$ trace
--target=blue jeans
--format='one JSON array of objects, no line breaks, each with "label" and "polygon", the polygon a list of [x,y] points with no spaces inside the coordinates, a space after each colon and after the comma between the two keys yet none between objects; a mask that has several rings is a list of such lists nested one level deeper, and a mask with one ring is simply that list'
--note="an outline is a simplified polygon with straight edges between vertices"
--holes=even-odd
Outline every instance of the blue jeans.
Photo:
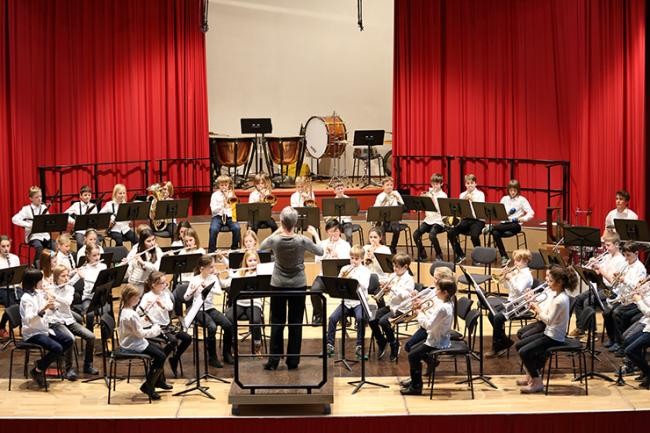
[{"label": "blue jeans", "polygon": [[641,332],[627,338],[624,343],[625,349],[625,354],[635,366],[636,366],[648,377],[650,377],[650,368],[644,354],[644,349],[650,346],[650,332]]},{"label": "blue jeans", "polygon": [[420,327],[406,342],[404,347],[405,351],[410,352],[413,347],[419,343],[426,340],[428,336],[427,332],[424,328]]},{"label": "blue jeans", "polygon": [[[362,305],[357,305],[356,307],[352,308],[345,307],[345,317],[356,317],[357,329],[356,345],[359,346],[363,343],[365,332],[365,324],[363,318]],[[327,340],[328,344],[334,345],[337,323],[341,321],[344,316],[343,309],[340,304],[330,316],[329,319],[327,335]]]},{"label": "blue jeans", "polygon": [[71,347],[74,341],[69,332],[64,328],[55,327],[51,329],[54,331],[55,335],[45,334],[40,334],[33,336],[26,340],[27,343],[36,344],[44,348],[46,352],[45,356],[36,362],[36,367],[41,371],[45,371],[54,360],[63,355],[66,350]]},{"label": "blue jeans", "polygon": [[[213,252],[216,250],[217,242],[217,238],[221,228],[224,224],[220,215],[212,217],[210,225],[209,234],[209,241],[208,252]],[[240,227],[238,223],[233,221],[231,217],[227,217],[226,224],[230,228],[232,235],[231,249],[235,250],[239,248],[240,240]]]}]

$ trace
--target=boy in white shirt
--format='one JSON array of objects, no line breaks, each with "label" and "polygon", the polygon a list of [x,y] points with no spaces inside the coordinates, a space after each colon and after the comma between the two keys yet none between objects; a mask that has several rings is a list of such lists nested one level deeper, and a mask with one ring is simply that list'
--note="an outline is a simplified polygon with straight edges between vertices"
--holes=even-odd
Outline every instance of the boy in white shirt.
[{"label": "boy in white shirt", "polygon": [[315,196],[312,189],[307,186],[310,181],[308,177],[298,176],[295,180],[295,186],[296,190],[290,197],[290,207],[297,207],[315,206]]},{"label": "boy in white shirt", "polygon": [[[414,231],[413,236],[415,243],[417,247],[420,260],[427,260],[427,255],[421,239],[423,234],[428,233],[436,254],[435,259],[442,260],[442,251],[437,238],[438,233],[443,233],[445,229],[440,212],[432,212],[426,211],[425,218],[419,228]],[[441,189],[443,180],[442,174],[434,173],[431,177],[430,181],[431,187],[424,195],[432,198],[437,210],[438,208],[438,198],[447,198],[447,194]]]},{"label": "boy in white shirt", "polygon": [[[70,224],[75,224],[76,215],[84,215],[97,214],[99,210],[96,204],[91,202],[92,194],[92,190],[88,185],[84,185],[80,188],[79,197],[79,201],[74,203],[67,209],[63,212],[69,215],[68,220]],[[74,237],[77,243],[77,249],[81,248],[84,244],[84,238],[85,230],[75,230]],[[100,237],[100,241],[104,238]]]},{"label": "boy in white shirt", "polygon": [[458,237],[459,234],[470,235],[474,247],[481,247],[480,236],[485,225],[483,220],[476,219],[474,210],[472,204],[474,202],[485,202],[485,194],[476,188],[477,179],[474,174],[468,174],[464,176],[466,190],[460,194],[459,199],[469,200],[474,218],[464,218],[454,227],[448,230],[448,237],[454,251],[457,263],[463,262],[466,253],[462,250]]},{"label": "boy in white shirt", "polygon": [[49,207],[42,203],[42,192],[40,188],[32,185],[29,189],[29,196],[30,204],[23,206],[19,212],[12,217],[12,223],[25,229],[25,243],[27,243],[36,250],[35,263],[40,256],[44,248],[52,249],[51,242],[51,238],[49,233],[32,233],[33,219],[37,216],[48,213]]},{"label": "boy in white shirt", "polygon": [[[387,177],[382,180],[383,191],[377,197],[374,204],[375,207],[394,206],[403,206],[404,204],[403,200],[399,192],[394,190],[394,183],[392,178]],[[395,254],[399,239],[400,233],[400,225],[399,221],[389,221],[387,222],[382,222],[382,229],[385,234],[389,232],[392,233],[390,248],[393,254]]]},{"label": "boy in white shirt", "polygon": [[[351,216],[342,215],[340,219],[341,230],[343,233],[347,242],[352,246],[352,220]],[[345,193],[345,186],[343,182],[337,182],[334,186],[335,198],[350,198]],[[358,201],[357,206],[358,208]]]},{"label": "boy in white shirt", "polygon": [[628,207],[630,199],[630,194],[626,190],[622,189],[616,192],[616,208],[608,213],[605,219],[605,228],[603,234],[603,238],[608,231],[615,232],[615,226],[614,221],[615,219],[638,220],[638,215]]},{"label": "boy in white shirt", "polygon": [[232,237],[230,250],[235,250],[239,248],[241,234],[239,224],[233,220],[233,215],[231,206],[227,201],[234,196],[232,179],[228,176],[222,175],[217,178],[217,190],[212,194],[210,204],[212,217],[209,230],[209,239],[208,252],[211,253],[215,251],[217,246],[217,239],[222,225],[226,225],[230,228]]},{"label": "boy in white shirt", "polygon": [[[10,252],[11,248],[11,239],[5,235],[0,235],[0,269],[5,269],[15,267],[20,265],[20,261],[18,257]],[[18,302],[22,294],[22,289],[18,286],[8,288],[13,290],[2,290],[1,292],[0,303],[5,306],[5,310],[9,306]],[[9,338],[9,333],[6,329],[6,324],[8,321],[8,315],[4,312],[0,321],[0,338]]]}]

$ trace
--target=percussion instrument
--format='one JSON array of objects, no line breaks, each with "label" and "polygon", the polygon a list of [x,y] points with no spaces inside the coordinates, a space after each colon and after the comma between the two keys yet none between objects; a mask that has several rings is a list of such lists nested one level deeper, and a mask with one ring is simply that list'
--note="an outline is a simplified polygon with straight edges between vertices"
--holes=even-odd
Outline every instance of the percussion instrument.
[{"label": "percussion instrument", "polygon": [[[231,167],[237,167],[246,163],[250,156],[253,145],[253,138],[235,137],[210,137],[210,141],[211,149],[216,157],[217,162],[222,166]],[[234,154],[236,150],[237,155]]]},{"label": "percussion instrument", "polygon": [[333,115],[321,117],[317,116],[312,116],[307,122],[305,126],[305,136],[307,149],[310,155],[315,158],[327,157],[334,158],[339,158],[345,151],[347,135],[347,131],[344,123],[340,117],[334,113]]},{"label": "percussion instrument", "polygon": [[298,159],[301,141],[301,137],[298,136],[294,137],[266,137],[271,158],[274,163],[280,165],[288,165],[296,162]]}]

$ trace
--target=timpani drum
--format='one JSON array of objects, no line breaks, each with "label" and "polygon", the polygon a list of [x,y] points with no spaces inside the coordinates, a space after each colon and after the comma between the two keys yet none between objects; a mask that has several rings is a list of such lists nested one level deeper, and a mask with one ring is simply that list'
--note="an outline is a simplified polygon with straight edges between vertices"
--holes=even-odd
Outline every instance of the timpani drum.
[{"label": "timpani drum", "polygon": [[312,116],[307,122],[305,126],[305,137],[307,149],[310,155],[315,158],[327,157],[334,158],[339,158],[345,151],[347,135],[345,124],[338,115],[334,115],[321,117],[317,116]]},{"label": "timpani drum", "polygon": [[[252,150],[253,140],[252,138],[224,137],[210,137],[210,143],[213,148],[214,154],[219,165],[229,167],[238,167],[244,164],[248,161]],[[235,156],[235,150],[237,154]]]},{"label": "timpani drum", "polygon": [[266,137],[271,158],[274,163],[280,165],[289,165],[294,163],[298,160],[301,141],[302,137],[297,136],[295,137]]}]

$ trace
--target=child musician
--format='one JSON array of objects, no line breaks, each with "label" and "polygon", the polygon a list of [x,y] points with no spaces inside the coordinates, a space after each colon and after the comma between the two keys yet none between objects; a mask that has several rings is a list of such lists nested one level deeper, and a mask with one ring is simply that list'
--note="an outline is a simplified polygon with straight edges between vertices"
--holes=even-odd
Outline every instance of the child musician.
[{"label": "child musician", "polygon": [[[66,210],[63,212],[69,215],[69,223],[74,225],[76,216],[79,215],[84,215],[97,214],[99,210],[96,204],[91,202],[92,194],[92,190],[89,185],[84,185],[80,188],[79,197],[79,201],[74,203]],[[84,243],[84,230],[78,230],[73,234],[77,243],[77,249],[81,248]]]},{"label": "child musician", "polygon": [[[206,254],[205,250],[201,247],[200,240],[198,234],[195,229],[189,228],[184,236],[184,248],[179,251],[178,254],[181,255],[199,254],[203,255]],[[194,276],[193,272],[190,272],[181,274],[180,278],[180,282],[187,282]]]},{"label": "child musician", "polygon": [[[216,334],[217,326],[221,326],[224,332],[223,341],[223,360],[228,364],[232,364],[234,361],[231,354],[231,350],[234,332],[234,328],[232,324],[225,315],[216,309],[213,302],[213,296],[222,294],[221,287],[215,273],[215,264],[211,256],[205,255],[200,258],[194,277],[190,281],[189,286],[184,296],[185,301],[204,302],[205,316],[202,308],[197,315],[197,321],[202,325],[206,326],[208,334],[205,343],[207,345],[208,357],[208,364],[219,369],[223,367],[217,356],[216,349]],[[203,300],[201,291],[214,282],[215,283],[207,297]]]},{"label": "child musician", "polygon": [[45,372],[51,363],[64,354],[72,345],[74,340],[68,331],[61,327],[50,328],[49,324],[45,317],[46,313],[55,309],[55,300],[43,291],[43,275],[40,270],[28,269],[25,273],[23,279],[23,288],[24,294],[21,298],[19,307],[22,324],[22,337],[25,342],[43,347],[45,351],[45,356],[36,362],[34,367],[29,374],[40,387],[46,387]]},{"label": "child musician", "polygon": [[130,221],[116,221],[119,207],[120,204],[126,203],[127,199],[127,190],[124,184],[116,184],[113,189],[112,195],[112,199],[106,203],[100,211],[100,213],[110,213],[111,215],[108,236],[114,240],[117,246],[122,246],[124,240],[128,240],[133,246],[138,241],[135,232],[132,230]]},{"label": "child musician", "polygon": [[605,229],[603,233],[603,237],[607,231],[616,232],[614,221],[615,219],[638,220],[638,215],[628,207],[630,199],[630,194],[626,190],[622,189],[616,192],[616,198],[615,203],[617,207],[608,213],[605,219]]},{"label": "child musician", "polygon": [[176,225],[176,228],[171,246],[174,247],[184,247],[184,237],[188,229],[192,228],[191,224],[188,220],[183,220]]},{"label": "child musician", "polygon": [[639,385],[640,388],[650,389],[650,367],[646,359],[646,351],[650,344],[650,292],[646,292],[646,295],[643,297],[639,294],[634,295],[633,300],[638,306],[643,315],[639,322],[643,326],[642,331],[631,335],[624,342],[625,351],[624,353],[631,363],[641,371],[641,382]]},{"label": "child musician", "polygon": [[[351,216],[342,215],[340,219],[341,229],[344,235],[347,242],[352,246],[352,220]],[[350,198],[345,193],[345,184],[342,182],[337,182],[334,186],[335,198]]]},{"label": "child musician", "polygon": [[174,306],[172,295],[169,289],[169,285],[163,273],[154,270],[149,276],[145,284],[145,292],[139,304],[138,308],[151,323],[159,326],[168,344],[164,350],[166,355],[173,353],[169,359],[169,363],[174,377],[178,377],[178,365],[182,355],[191,344],[192,338],[189,334],[181,330],[176,330],[172,327],[169,312],[173,310]]},{"label": "child musician", "polygon": [[470,235],[474,247],[478,247],[481,245],[480,240],[480,236],[485,225],[485,221],[477,219],[472,204],[474,202],[485,202],[485,197],[484,193],[476,188],[477,179],[474,174],[468,174],[464,176],[466,190],[460,194],[459,199],[469,200],[472,210],[473,218],[463,218],[456,226],[449,229],[448,234],[449,240],[453,248],[457,262],[462,262],[465,257],[465,253],[462,249],[458,238],[459,234]]},{"label": "child musician", "polygon": [[[427,260],[427,254],[422,242],[422,238],[423,234],[428,233],[431,242],[436,253],[435,260],[442,260],[442,251],[438,240],[437,235],[444,232],[445,228],[439,211],[432,212],[426,211],[424,220],[421,224],[419,228],[414,231],[413,236],[416,245],[418,249],[418,253],[420,260]],[[442,175],[438,173],[434,173],[430,179],[431,188],[422,195],[432,198],[437,210],[438,208],[438,198],[447,198],[447,194],[442,189],[442,185],[443,179]]]},{"label": "child musician", "polygon": [[99,242],[98,234],[96,230],[91,228],[85,231],[84,236],[84,243],[82,247],[77,250],[77,264],[81,263],[80,262],[80,258],[85,256],[86,249],[88,244],[92,244],[97,246],[100,250],[100,254],[104,254],[103,248]]},{"label": "child musician", "polygon": [[[346,317],[355,317],[357,325],[356,349],[355,351],[357,359],[361,359],[362,353],[362,345],[364,340],[365,330],[365,320],[360,299],[356,300],[344,299],[344,308],[339,304],[329,318],[327,334],[327,351],[329,356],[334,355],[334,344],[337,324]],[[350,264],[343,267],[339,273],[338,277],[343,278],[356,279],[359,284],[359,288],[358,293],[368,299],[368,287],[370,276],[370,271],[362,263],[364,253],[361,246],[355,244],[350,251]]]},{"label": "child musician", "polygon": [[295,208],[296,207],[315,206],[315,196],[310,186],[310,181],[309,177],[303,176],[298,176],[295,180],[295,186],[296,190],[290,197],[290,206]]},{"label": "child musician", "polygon": [[576,273],[572,269],[553,266],[549,271],[547,280],[550,288],[553,292],[550,301],[541,306],[535,303],[530,304],[530,308],[540,321],[546,324],[544,332],[539,334],[534,334],[519,341],[516,346],[526,371],[526,377],[517,381],[517,385],[523,386],[520,391],[525,394],[542,392],[544,388],[543,382],[539,372],[544,366],[546,359],[546,348],[563,345],[570,316],[570,301],[566,291],[575,289],[578,282]]},{"label": "child musician", "polygon": [[[47,317],[49,324],[63,324],[74,336],[78,336],[84,340],[85,348],[83,371],[85,374],[94,375],[98,374],[98,370],[93,367],[93,360],[95,345],[95,334],[77,322],[71,311],[71,305],[73,301],[75,289],[70,283],[70,270],[63,265],[59,264],[53,268],[53,285],[47,288],[55,303],[56,309],[48,311]],[[73,368],[72,357],[74,348],[72,347],[65,352],[65,367],[66,371],[65,376],[67,380],[76,380],[77,375]]]},{"label": "child musician", "polygon": [[57,247],[56,260],[57,264],[64,266],[66,269],[71,270],[75,269],[77,266],[75,257],[71,250],[72,244],[72,238],[70,234],[66,233],[62,233],[56,240]]},{"label": "child musician", "polygon": [[44,284],[52,284],[53,280],[52,269],[58,264],[57,259],[57,253],[49,249],[43,249],[40,258],[39,257],[40,268],[43,273]]},{"label": "child musician", "polygon": [[[626,262],[624,257],[620,252],[619,248],[620,238],[617,233],[608,232],[603,238],[603,244],[606,250],[600,262],[591,266],[595,272],[603,277],[603,282],[606,286],[611,288],[614,278],[614,274],[621,271],[625,268]],[[576,327],[568,336],[575,337],[580,336],[584,334],[583,324],[579,323],[580,318],[585,307],[591,303],[595,305],[600,304],[593,297],[592,291],[588,290],[576,296],[574,309],[576,317]],[[599,290],[598,295],[601,301],[604,302],[606,298],[604,290]]]},{"label": "child musician", "polygon": [[452,299],[456,291],[456,283],[452,280],[443,279],[439,282],[438,286],[437,297],[441,302],[435,303],[431,312],[427,314],[419,309],[416,301],[414,309],[417,313],[417,319],[421,328],[426,330],[427,334],[426,340],[421,344],[413,348],[409,353],[408,357],[410,369],[410,383],[399,391],[403,395],[421,395],[423,386],[422,379],[422,363],[432,351],[439,349],[444,349],[450,347],[450,333],[453,322],[454,310]]},{"label": "child musician", "polygon": [[403,253],[394,254],[393,261],[394,272],[381,282],[380,291],[375,297],[382,297],[384,294],[389,295],[390,299],[388,305],[377,310],[374,320],[370,321],[369,324],[375,336],[378,347],[378,359],[382,359],[385,354],[387,343],[390,348],[390,360],[394,362],[398,357],[400,348],[389,320],[399,314],[398,307],[401,303],[416,294],[414,280],[408,271],[411,261],[411,257]]},{"label": "child musician", "polygon": [[[329,238],[321,241],[319,245],[323,248],[324,254],[321,256],[315,256],[316,263],[320,263],[324,259],[350,259],[350,245],[341,238],[340,222],[336,219],[331,219],[325,224],[325,229]],[[322,300],[319,295],[311,295],[311,299],[313,310],[312,324],[318,324],[322,323],[322,315],[323,309]],[[317,279],[312,286],[311,292],[322,292],[323,288],[321,280]]]},{"label": "child musician", "polygon": [[139,389],[153,400],[160,400],[161,396],[154,390],[157,387],[170,390],[172,386],[160,380],[163,374],[164,362],[167,356],[165,351],[155,344],[149,342],[146,338],[153,338],[161,334],[161,330],[159,324],[153,324],[150,328],[145,329],[142,319],[135,309],[140,300],[140,290],[135,286],[128,284],[122,289],[121,298],[118,334],[120,338],[120,345],[122,349],[137,353],[142,353],[148,355],[152,358],[152,363],[144,382]]},{"label": "child musician", "polygon": [[212,194],[210,204],[212,217],[209,232],[209,239],[208,252],[212,253],[216,250],[217,244],[217,239],[222,225],[227,225],[231,231],[232,237],[230,250],[234,250],[239,248],[240,240],[240,227],[238,223],[233,220],[232,206],[227,202],[234,197],[233,186],[232,179],[228,176],[222,175],[217,178],[217,190]]},{"label": "child musician", "polygon": [[12,223],[25,229],[25,242],[36,250],[35,260],[40,257],[41,253],[44,248],[51,248],[51,238],[49,233],[31,233],[34,217],[40,215],[47,214],[50,207],[42,203],[42,192],[40,188],[32,185],[29,189],[29,196],[30,204],[23,206],[19,212],[12,217]]},{"label": "child musician", "polygon": [[[11,239],[5,235],[0,235],[0,270],[15,267],[20,265],[20,261],[17,255],[11,253]],[[18,286],[11,286],[6,290],[0,291],[0,303],[6,307],[19,302],[20,298],[22,295],[22,289]],[[4,311],[2,317],[0,320],[0,338],[9,338],[9,333],[6,329],[6,325],[8,321],[8,315]]]},{"label": "child musician", "polygon": [[[267,174],[261,173],[254,176],[254,183],[255,189],[249,194],[249,203],[254,203],[265,202],[265,197],[272,195],[272,184]],[[271,217],[269,220],[263,221],[256,221],[252,223],[249,222],[249,229],[255,232],[260,228],[270,228],[274,233],[278,227],[276,222]],[[271,203],[272,207],[273,203]]]},{"label": "child musician", "polygon": [[[102,270],[107,269],[107,265],[101,262],[101,256],[99,248],[95,245],[89,244],[86,250],[86,264],[78,269],[82,271],[83,273],[84,284],[82,296],[81,310],[86,313],[86,327],[92,332],[94,328],[94,311],[88,311],[93,295],[93,289],[99,275]],[[108,311],[108,306],[104,306],[104,311]]]},{"label": "child musician", "polygon": [[374,254],[376,253],[383,254],[391,254],[390,248],[383,244],[383,233],[380,227],[372,227],[369,231],[368,236],[369,244],[364,246],[365,255],[364,258],[364,264],[370,269],[371,273],[378,275],[380,277],[384,277],[385,273],[381,267]]},{"label": "child musician", "polygon": [[[253,337],[253,349],[255,354],[260,355],[262,343],[262,331],[260,326],[254,326],[262,323],[263,298],[253,298],[251,304],[251,299],[247,298],[237,299],[236,305],[231,305],[226,312],[226,316],[230,322],[234,324],[239,320],[248,320],[250,324],[250,332]],[[250,249],[245,252],[243,259],[243,268],[239,270],[231,277],[221,281],[223,288],[231,287],[233,278],[242,277],[252,277],[257,275],[257,267],[260,261],[256,249]]]},{"label": "child musician", "polygon": [[151,229],[145,229],[140,234],[138,245],[132,249],[137,251],[129,256],[129,267],[127,270],[128,282],[144,292],[144,286],[151,273],[159,269],[163,253],[156,243],[156,237]]},{"label": "child musician", "polygon": [[527,199],[520,194],[520,184],[516,179],[512,179],[507,186],[507,192],[509,193],[501,198],[500,203],[504,205],[508,215],[508,221],[504,221],[491,227],[492,236],[499,251],[502,265],[505,265],[509,259],[502,239],[514,236],[522,230],[521,224],[530,220],[535,216],[534,212]]},{"label": "child musician", "polygon": [[[517,299],[533,286],[533,276],[528,266],[532,258],[532,253],[528,250],[521,249],[513,251],[514,267],[505,270],[505,275],[502,276],[508,289],[508,296],[507,301],[512,301]],[[506,300],[500,297],[489,297],[488,301],[496,313],[494,317],[490,311],[487,316],[493,327],[492,350],[484,355],[489,358],[502,356],[513,343],[506,334],[505,329],[505,324],[507,320],[504,314],[504,305]]]},{"label": "child musician", "polygon": [[[403,200],[399,192],[393,189],[394,186],[393,179],[387,177],[382,180],[383,191],[376,198],[374,205],[375,207],[394,206],[403,206],[404,204]],[[393,254],[395,254],[399,239],[400,233],[400,223],[397,221],[390,221],[386,222],[383,222],[383,233],[391,232],[392,236],[390,248]]]}]

